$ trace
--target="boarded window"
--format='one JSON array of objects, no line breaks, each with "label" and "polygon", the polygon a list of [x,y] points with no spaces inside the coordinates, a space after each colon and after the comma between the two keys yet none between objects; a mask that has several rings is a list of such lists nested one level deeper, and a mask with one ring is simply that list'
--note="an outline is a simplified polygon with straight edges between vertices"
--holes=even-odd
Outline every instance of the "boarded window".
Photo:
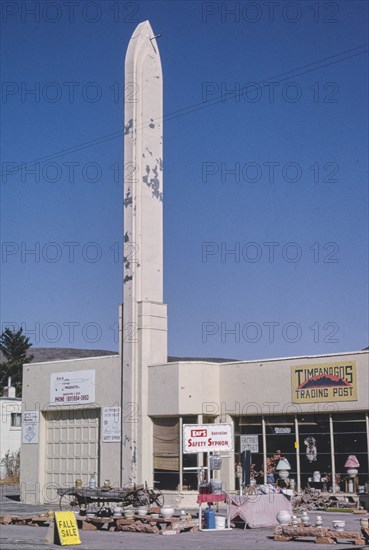
[{"label": "boarded window", "polygon": [[155,418],[153,421],[153,439],[154,461],[154,470],[162,470],[179,471],[179,454],[180,450],[179,429],[179,418]]}]

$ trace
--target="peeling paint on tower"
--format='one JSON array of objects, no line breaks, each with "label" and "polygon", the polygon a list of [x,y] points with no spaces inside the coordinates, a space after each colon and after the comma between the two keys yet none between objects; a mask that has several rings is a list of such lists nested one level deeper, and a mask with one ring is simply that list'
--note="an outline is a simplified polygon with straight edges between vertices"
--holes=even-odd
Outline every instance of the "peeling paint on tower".
[{"label": "peeling paint on tower", "polygon": [[[147,370],[152,362],[156,364],[167,361],[167,311],[163,299],[163,159],[162,133],[163,109],[162,69],[156,38],[148,21],[138,25],[132,36],[127,52],[125,66],[125,82],[130,83],[137,92],[137,101],[124,103],[124,157],[125,175],[123,200],[124,208],[124,294],[123,327],[132,326],[139,338],[124,341],[123,349],[122,396],[122,410],[134,403],[140,411],[139,419],[123,422],[122,469],[122,483],[141,483],[146,480],[152,483],[153,440],[149,437],[151,422],[145,412],[145,401],[149,392]],[[133,446],[128,450],[126,440]]]},{"label": "peeling paint on tower", "polygon": [[133,119],[130,119],[127,124],[124,125],[124,135],[128,135],[129,134],[131,129],[133,129]]}]

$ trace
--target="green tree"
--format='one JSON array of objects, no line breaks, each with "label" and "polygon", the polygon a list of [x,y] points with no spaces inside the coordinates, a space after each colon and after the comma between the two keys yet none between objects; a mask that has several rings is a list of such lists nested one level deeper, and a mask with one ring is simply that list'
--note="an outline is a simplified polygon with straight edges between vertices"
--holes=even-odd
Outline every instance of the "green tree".
[{"label": "green tree", "polygon": [[0,336],[0,350],[7,361],[0,364],[1,369],[0,374],[0,382],[1,392],[3,392],[5,386],[7,386],[9,375],[12,379],[12,384],[16,389],[16,396],[21,397],[22,392],[22,365],[33,360],[33,355],[27,355],[27,351],[33,345],[29,342],[29,338],[23,334],[23,329],[21,328],[17,331],[13,331],[9,328],[6,328]]}]

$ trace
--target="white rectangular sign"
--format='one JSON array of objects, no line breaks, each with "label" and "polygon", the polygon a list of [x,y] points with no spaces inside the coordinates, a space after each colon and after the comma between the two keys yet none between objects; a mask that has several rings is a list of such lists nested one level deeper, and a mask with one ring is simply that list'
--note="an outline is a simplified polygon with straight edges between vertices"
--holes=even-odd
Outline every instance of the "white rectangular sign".
[{"label": "white rectangular sign", "polygon": [[291,434],[291,427],[274,427],[274,430],[275,434]]},{"label": "white rectangular sign", "polygon": [[56,405],[84,404],[95,403],[95,370],[82,370],[80,371],[76,371],[57,373],[52,373],[50,376],[50,403]]},{"label": "white rectangular sign", "polygon": [[183,453],[195,453],[221,451],[229,451],[233,450],[233,432],[231,424],[215,424],[193,425],[185,424],[183,427]]},{"label": "white rectangular sign", "polygon": [[39,442],[39,411],[24,411],[22,414],[22,444],[33,444]]},{"label": "white rectangular sign", "polygon": [[118,406],[112,406],[110,407],[104,407],[102,410],[102,442],[121,442],[121,408]]},{"label": "white rectangular sign", "polygon": [[259,448],[258,435],[241,435],[240,438],[240,452],[242,452],[246,450],[250,450],[252,454],[253,453],[257,453],[259,452]]}]

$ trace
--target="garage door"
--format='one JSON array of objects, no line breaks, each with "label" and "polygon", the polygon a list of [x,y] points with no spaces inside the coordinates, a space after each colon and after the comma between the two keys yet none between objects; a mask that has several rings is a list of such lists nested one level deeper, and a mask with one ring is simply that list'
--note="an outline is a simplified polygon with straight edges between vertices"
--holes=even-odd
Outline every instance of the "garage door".
[{"label": "garage door", "polygon": [[82,479],[84,485],[87,485],[91,474],[98,473],[99,453],[99,409],[84,409],[82,410],[70,410],[54,411],[46,413],[46,489],[45,500],[50,501],[56,500],[56,488],[73,486],[76,478]]}]

